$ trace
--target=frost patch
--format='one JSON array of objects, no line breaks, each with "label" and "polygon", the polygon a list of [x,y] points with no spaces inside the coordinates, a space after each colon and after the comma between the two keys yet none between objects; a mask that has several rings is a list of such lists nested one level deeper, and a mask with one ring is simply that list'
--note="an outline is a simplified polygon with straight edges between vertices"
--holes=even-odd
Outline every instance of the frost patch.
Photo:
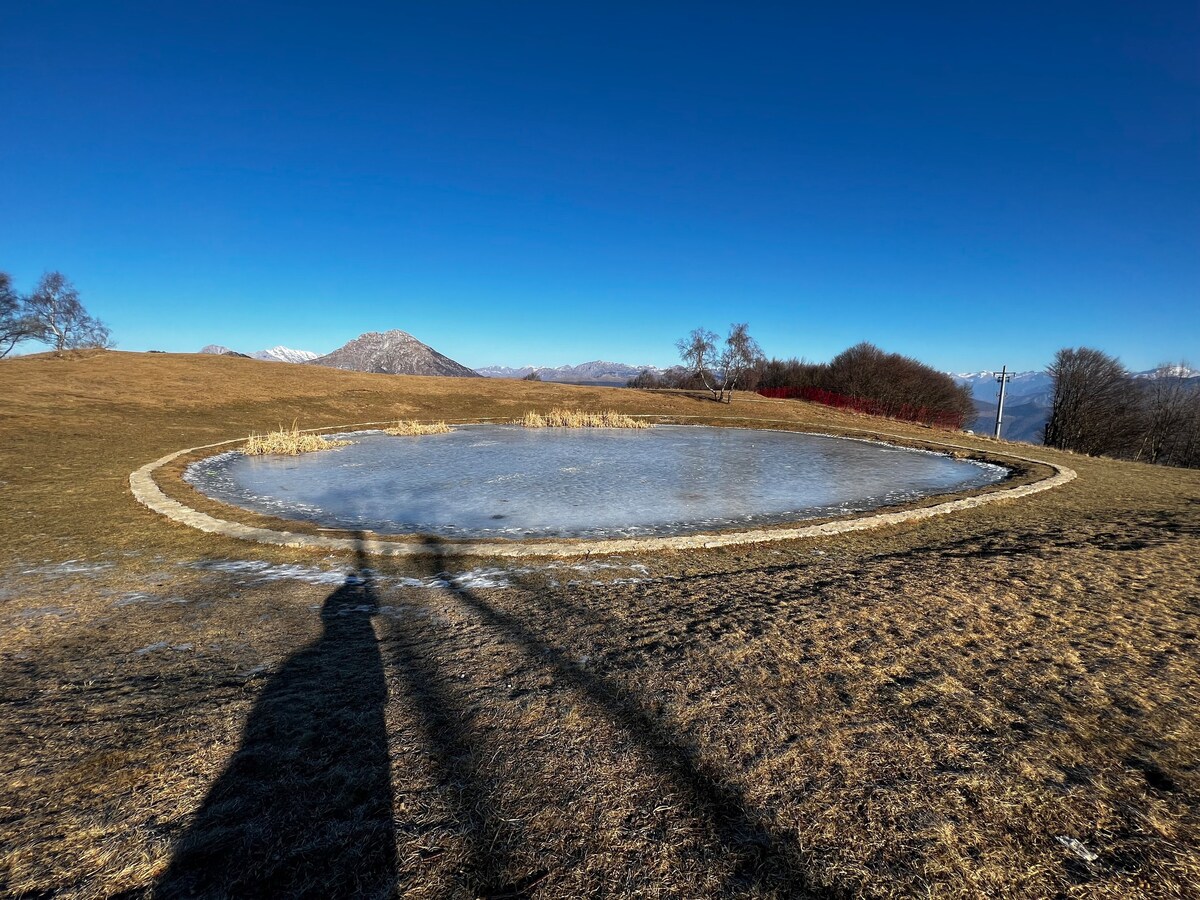
[{"label": "frost patch", "polygon": [[168,642],[164,641],[159,641],[133,651],[133,655],[142,656],[163,650],[182,651],[193,651],[194,645],[190,643],[185,643],[176,645],[172,645]]},{"label": "frost patch", "polygon": [[[261,561],[227,561],[207,561],[194,564],[193,567],[202,570],[242,576],[252,583],[261,583],[288,580],[294,580],[316,585],[363,584],[363,578],[346,569],[324,569],[296,564],[286,565],[274,565]],[[368,570],[364,573],[369,577],[372,573]]]},{"label": "frost patch", "polygon": [[451,587],[467,589],[507,588],[511,586],[510,570],[501,568],[482,568],[455,574],[443,575]]},{"label": "frost patch", "polygon": [[46,564],[42,566],[20,571],[19,575],[38,575],[53,578],[75,575],[95,576],[114,567],[114,563],[89,563],[78,560],[69,560],[64,562],[55,564]]},{"label": "frost patch", "polygon": [[[247,585],[289,580],[324,586],[363,585],[370,581],[381,589],[396,587],[420,589],[505,589],[513,586],[515,579],[535,575],[548,574],[550,586],[557,587],[563,579],[570,584],[636,584],[654,580],[645,564],[604,561],[596,561],[573,564],[556,562],[541,566],[481,567],[460,572],[440,572],[430,577],[398,576],[383,576],[371,570],[325,569],[297,564],[275,565],[262,561],[217,560],[191,564],[192,568],[241,577]],[[141,602],[182,602],[134,591],[116,605],[126,605]],[[595,576],[609,573],[624,576],[596,581]],[[576,574],[594,576],[590,579],[569,578]]]},{"label": "frost patch", "polygon": [[186,604],[188,600],[181,598],[166,596],[145,592],[133,591],[124,594],[113,602],[113,606],[119,608],[134,605],[141,605],[154,606],[174,604]]},{"label": "frost patch", "polygon": [[1061,835],[1056,838],[1059,843],[1085,862],[1090,864],[1096,862],[1099,858],[1099,854],[1089,848],[1080,841],[1072,837]]},{"label": "frost patch", "polygon": [[56,617],[64,619],[75,617],[74,611],[60,607],[39,607],[37,608],[29,608],[22,611],[20,615],[21,619],[30,620],[45,617]]}]

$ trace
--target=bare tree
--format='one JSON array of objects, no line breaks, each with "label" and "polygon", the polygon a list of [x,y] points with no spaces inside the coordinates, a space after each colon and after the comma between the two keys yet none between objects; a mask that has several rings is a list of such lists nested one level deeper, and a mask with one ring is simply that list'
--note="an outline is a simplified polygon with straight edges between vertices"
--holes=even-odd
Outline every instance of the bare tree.
[{"label": "bare tree", "polygon": [[697,327],[685,338],[678,340],[676,346],[684,366],[698,377],[715,398],[720,396],[714,375],[710,368],[716,361],[716,348],[717,334],[702,327]]},{"label": "bare tree", "polygon": [[1053,380],[1054,390],[1050,420],[1046,425],[1044,443],[1048,446],[1087,454],[1125,455],[1137,443],[1139,409],[1129,373],[1117,358],[1092,348],[1061,348],[1047,371]]},{"label": "bare tree", "polygon": [[1143,436],[1135,458],[1147,460],[1152,463],[1172,463],[1178,446],[1186,439],[1191,412],[1193,388],[1185,376],[1189,369],[1185,363],[1159,365],[1150,378],[1146,379],[1142,386],[1143,418]]},{"label": "bare tree", "polygon": [[0,359],[9,354],[17,344],[24,340],[34,336],[34,328],[26,312],[24,300],[13,288],[11,277],[8,273],[0,272]]},{"label": "bare tree", "polygon": [[107,348],[113,345],[109,329],[99,320],[89,315],[79,300],[78,292],[69,280],[56,271],[44,274],[33,293],[26,300],[25,307],[36,339],[51,345],[57,351],[90,348]]},{"label": "bare tree", "polygon": [[651,369],[647,368],[640,371],[639,374],[628,380],[626,386],[631,388],[640,389],[653,389],[662,386],[662,381],[658,375]]},{"label": "bare tree", "polygon": [[1171,464],[1191,468],[1200,468],[1200,387],[1194,387],[1187,402],[1180,433],[1180,437],[1175,447]]},{"label": "bare tree", "polygon": [[732,402],[733,391],[757,365],[763,358],[763,354],[757,342],[748,333],[748,323],[732,323],[718,361],[722,379],[720,397],[728,396],[728,402]]}]

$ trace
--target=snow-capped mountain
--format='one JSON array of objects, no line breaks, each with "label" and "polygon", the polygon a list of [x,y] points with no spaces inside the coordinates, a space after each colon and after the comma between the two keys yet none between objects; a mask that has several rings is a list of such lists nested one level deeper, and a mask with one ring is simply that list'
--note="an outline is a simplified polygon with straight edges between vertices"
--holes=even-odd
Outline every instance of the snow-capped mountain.
[{"label": "snow-capped mountain", "polygon": [[1189,380],[1200,378],[1200,370],[1194,369],[1182,364],[1176,364],[1137,373],[1134,373],[1133,377],[1138,378],[1154,378],[1162,376],[1180,378]]},{"label": "snow-capped mountain", "polygon": [[[1011,373],[1006,392],[1006,399],[1010,400],[1041,395],[1052,391],[1052,381],[1044,371],[1029,371],[1027,372]],[[994,403],[998,398],[999,385],[996,379],[997,373],[990,371],[973,373],[948,373],[958,384],[968,386],[974,399]]]},{"label": "snow-capped mountain", "polygon": [[297,350],[281,346],[265,350],[261,350],[249,355],[235,351],[222,345],[214,344],[208,344],[198,352],[206,354],[234,356],[269,361],[296,363],[307,362],[316,358],[320,355],[311,351]]},{"label": "snow-capped mountain", "polygon": [[294,363],[303,363],[317,359],[320,354],[310,351],[293,349],[280,345],[272,348],[258,351],[252,354],[252,358],[261,360]]},{"label": "snow-capped mountain", "polygon": [[388,374],[464,377],[479,377],[476,372],[443,355],[406,332],[394,330],[383,333],[371,332],[362,335],[329,354],[309,360],[308,364],[326,366],[347,370]]},{"label": "snow-capped mountain", "polygon": [[573,366],[544,367],[529,365],[517,367],[497,366],[488,366],[475,369],[477,373],[486,377],[521,379],[536,371],[541,380],[562,383],[623,385],[643,371],[647,369],[655,373],[661,372],[656,366],[636,366],[620,363],[597,360]]}]

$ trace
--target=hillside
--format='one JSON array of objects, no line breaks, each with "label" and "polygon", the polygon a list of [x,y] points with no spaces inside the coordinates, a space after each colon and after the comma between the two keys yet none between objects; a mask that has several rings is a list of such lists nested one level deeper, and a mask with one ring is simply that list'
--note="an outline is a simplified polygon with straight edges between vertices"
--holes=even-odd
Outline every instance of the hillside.
[{"label": "hillside", "polygon": [[[241,872],[266,873],[285,895],[338,896],[363,873],[361,850],[383,847],[377,876],[407,896],[828,896],[1189,897],[1195,883],[1200,791],[1200,645],[1194,635],[1200,583],[1200,472],[1081,457],[871,419],[806,403],[739,396],[728,406],[686,395],[501,380],[380,375],[216,355],[112,353],[0,359],[0,725],[0,806],[13,811],[0,834],[5,892],[17,896],[238,896]],[[432,541],[428,558],[404,560],[263,546],[178,526],[136,504],[128,473],[170,452],[295,422],[302,427],[411,418],[460,422],[557,406],[669,416],[675,421],[950,441],[983,450],[1010,450],[1074,467],[1079,479],[1045,494],[868,532],[724,549],[525,561],[451,559]],[[228,848],[259,847],[265,834],[279,854],[249,857]],[[310,866],[299,869],[289,848],[303,846]]]},{"label": "hillside", "polygon": [[477,373],[442,354],[403,331],[393,330],[386,332],[370,332],[362,335],[329,354],[307,361],[311,365],[323,366],[345,370],[384,374],[480,378]]},{"label": "hillside", "polygon": [[[1005,440],[1018,441],[1040,445],[1042,443],[1046,424],[1050,414],[1049,398],[1044,396],[1034,396],[1026,398],[1006,398],[1002,433]],[[975,400],[977,418],[966,427],[979,435],[993,435],[995,427],[996,404]]]}]

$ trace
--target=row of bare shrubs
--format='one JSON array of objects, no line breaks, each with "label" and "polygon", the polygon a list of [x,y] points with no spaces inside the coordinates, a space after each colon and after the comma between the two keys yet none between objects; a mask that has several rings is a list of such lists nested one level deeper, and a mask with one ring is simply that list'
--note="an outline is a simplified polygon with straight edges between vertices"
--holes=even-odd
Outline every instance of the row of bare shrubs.
[{"label": "row of bare shrubs", "polygon": [[794,359],[787,360],[771,359],[760,364],[754,375],[754,389],[790,389],[800,396],[826,394],[849,400],[855,408],[869,408],[872,414],[925,422],[943,427],[960,428],[975,416],[975,408],[968,388],[958,385],[952,378],[913,358],[886,352],[872,344],[863,342],[843,351],[827,363],[811,363]]},{"label": "row of bare shrubs", "polygon": [[[960,386],[950,377],[915,359],[884,351],[872,344],[863,342],[843,351],[827,363],[812,363],[799,359],[758,358],[738,377],[737,385],[741,390],[766,392],[779,397],[838,397],[840,405],[868,411],[872,414],[925,422],[943,427],[959,428],[975,417],[975,409],[969,390]],[[661,372],[644,371],[629,381],[628,386],[643,389],[666,388],[688,390],[709,390],[710,379],[692,369],[677,366]]]}]

